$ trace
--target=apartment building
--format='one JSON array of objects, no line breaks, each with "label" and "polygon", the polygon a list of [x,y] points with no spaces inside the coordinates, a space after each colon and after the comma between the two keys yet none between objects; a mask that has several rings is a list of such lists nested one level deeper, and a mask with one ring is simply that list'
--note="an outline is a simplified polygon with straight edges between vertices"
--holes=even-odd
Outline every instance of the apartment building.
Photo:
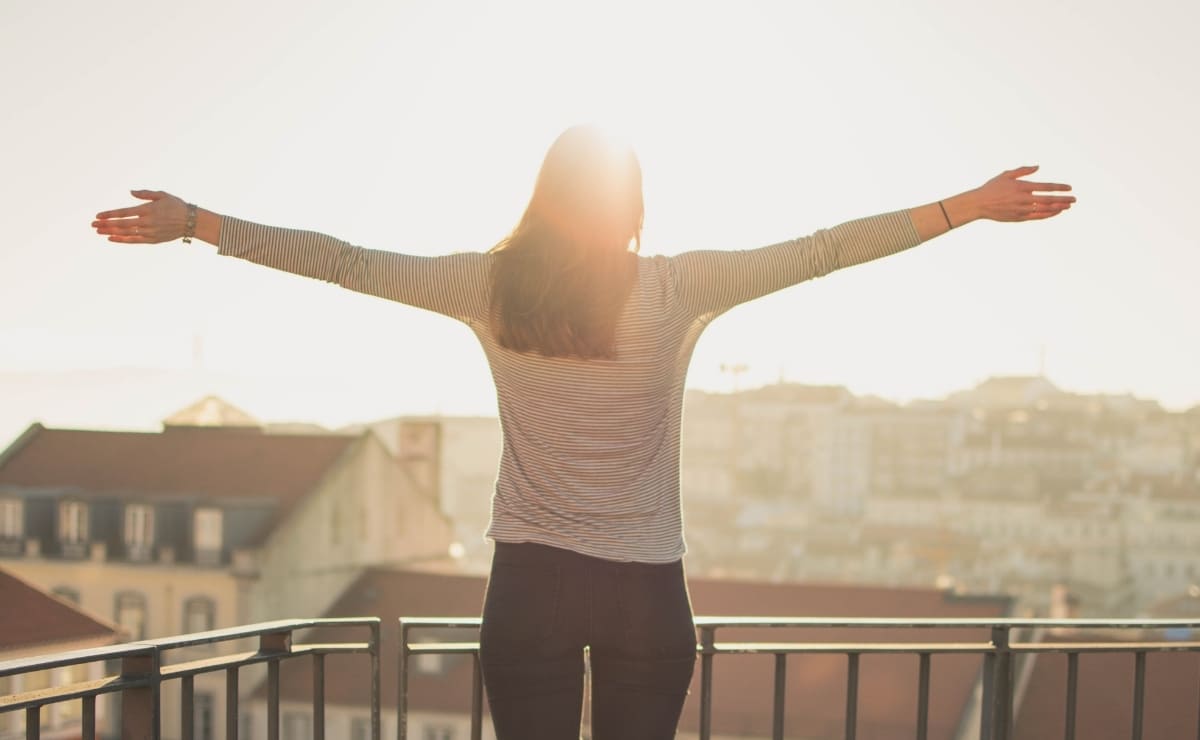
[{"label": "apartment building", "polygon": [[[53,429],[35,423],[0,456],[0,559],[16,575],[115,622],[132,641],[280,618],[319,616],[364,568],[447,558],[454,530],[437,505],[435,490],[427,485],[432,461],[415,455],[398,460],[371,430],[355,434],[271,432],[225,409],[200,419],[193,408],[170,418],[159,433]],[[224,688],[220,675],[197,676],[196,738],[222,739]],[[166,738],[179,727],[177,697],[167,696],[163,707]]]}]

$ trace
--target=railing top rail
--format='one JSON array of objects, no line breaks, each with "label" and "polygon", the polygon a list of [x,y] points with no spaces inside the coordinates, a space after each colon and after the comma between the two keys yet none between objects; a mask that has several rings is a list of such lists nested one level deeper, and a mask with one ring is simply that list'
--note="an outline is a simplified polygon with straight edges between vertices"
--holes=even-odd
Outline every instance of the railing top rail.
[{"label": "railing top rail", "polygon": [[949,628],[1056,629],[1200,629],[1200,620],[1158,619],[1007,619],[985,618],[864,618],[808,617],[785,618],[771,617],[705,616],[695,618],[696,626],[702,628],[735,627],[852,628]]},{"label": "railing top rail", "polygon": [[376,617],[356,618],[302,619],[278,620],[247,625],[147,640],[142,643],[162,649],[172,649],[265,635],[311,628],[347,626],[362,626],[379,625],[380,619]]},{"label": "railing top rail", "polygon": [[[361,618],[300,619],[278,620],[229,628],[72,651],[38,655],[0,662],[0,677],[60,667],[141,656],[149,657],[167,650],[311,628],[350,626],[378,626],[381,620],[376,617]],[[324,646],[327,652],[333,652],[332,646]],[[353,643],[356,650],[361,648],[359,643]]]},{"label": "railing top rail", "polygon": [[[713,629],[722,627],[753,628],[862,628],[1021,629],[1200,629],[1200,619],[1018,619],[976,618],[922,618],[910,617],[888,618],[866,617],[791,617],[699,616],[694,620],[697,627]],[[444,617],[400,617],[399,622],[406,627],[451,628],[479,627],[481,620],[477,617],[462,618]]]},{"label": "railing top rail", "polygon": [[4,661],[0,662],[0,677],[66,666],[132,657],[154,655],[155,647],[142,643],[126,643],[122,644],[55,653],[38,655]]}]

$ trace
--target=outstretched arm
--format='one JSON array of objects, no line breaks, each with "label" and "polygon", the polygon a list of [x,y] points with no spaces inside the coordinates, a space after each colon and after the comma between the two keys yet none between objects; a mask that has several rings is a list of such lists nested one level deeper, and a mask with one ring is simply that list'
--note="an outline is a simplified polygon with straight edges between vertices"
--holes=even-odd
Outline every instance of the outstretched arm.
[{"label": "outstretched arm", "polygon": [[852,221],[803,237],[760,248],[736,251],[692,251],[670,258],[679,305],[689,314],[708,320],[734,306],[806,280],[902,251],[975,220],[1022,221],[1049,218],[1069,208],[1076,198],[1072,196],[1045,194],[1071,190],[1067,184],[1037,183],[1019,179],[1036,171],[1038,167],[1024,167],[1001,173],[977,188],[931,204]]},{"label": "outstretched arm", "polygon": [[[318,232],[261,225],[196,208],[193,237],[217,246],[220,253],[291,273],[334,283],[348,289],[419,307],[472,323],[484,317],[487,305],[488,257],[481,253],[466,253],[429,257],[363,248]],[[140,205],[99,213],[92,225],[99,233],[118,243],[149,244],[170,241],[187,235],[190,205],[175,196],[157,191],[133,191],[133,196],[149,201]]]}]

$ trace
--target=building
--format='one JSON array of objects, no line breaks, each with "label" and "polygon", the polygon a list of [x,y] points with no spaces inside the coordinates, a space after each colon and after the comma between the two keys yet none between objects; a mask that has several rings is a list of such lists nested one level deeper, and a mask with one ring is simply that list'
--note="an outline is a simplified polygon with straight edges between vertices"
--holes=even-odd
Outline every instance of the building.
[{"label": "building", "polygon": [[421,481],[437,501],[442,513],[454,524],[455,558],[463,569],[486,573],[491,557],[491,546],[484,536],[490,520],[492,499],[502,446],[500,420],[494,417],[407,416],[376,421],[366,425],[349,427],[349,432],[370,428],[396,458],[410,465],[416,462],[426,471]]},{"label": "building", "polygon": [[[205,426],[191,413],[175,417],[156,433],[50,429],[35,423],[0,456],[0,559],[22,578],[117,623],[133,641],[275,619],[317,616],[367,567],[446,558],[453,540],[452,528],[424,480],[432,463],[418,457],[396,459],[373,432],[279,434],[241,420],[225,425],[235,414],[220,409],[206,418],[220,425]],[[224,685],[219,675],[204,675],[196,678],[198,739],[223,737]],[[163,726],[169,734],[178,726],[176,697],[167,696]]]}]

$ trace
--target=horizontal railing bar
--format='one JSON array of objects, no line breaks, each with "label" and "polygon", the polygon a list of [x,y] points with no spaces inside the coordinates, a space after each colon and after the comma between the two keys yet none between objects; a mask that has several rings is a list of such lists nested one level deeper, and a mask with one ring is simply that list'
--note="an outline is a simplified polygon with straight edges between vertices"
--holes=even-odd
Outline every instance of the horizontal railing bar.
[{"label": "horizontal railing bar", "polygon": [[166,665],[161,668],[161,676],[165,680],[257,664],[269,661],[318,654],[362,654],[370,652],[370,645],[366,643],[316,643],[291,646],[289,651],[250,651]]},{"label": "horizontal railing bar", "polygon": [[0,696],[0,713],[32,707],[38,707],[55,703],[124,690],[130,688],[140,688],[152,684],[151,678],[132,678],[117,676],[110,676],[104,678],[74,683],[10,695]]},{"label": "horizontal railing bar", "polygon": [[[930,618],[795,617],[791,618],[773,617],[705,616],[698,616],[693,620],[697,628],[789,628],[893,628],[990,629],[994,627],[1014,629],[1109,629],[1118,630],[1141,629],[1200,629],[1200,620],[1146,619],[1138,620],[1086,619],[1063,620],[1057,619]],[[478,628],[481,620],[477,617],[459,618],[404,618],[398,620],[409,628]]]},{"label": "horizontal railing bar", "polygon": [[701,616],[694,619],[696,627],[789,627],[812,628],[861,627],[872,628],[885,627],[906,628],[989,628],[1031,629],[1035,628],[1056,629],[1062,628],[1087,629],[1161,629],[1184,628],[1200,629],[1200,620],[1151,619],[1147,620],[1079,619],[1070,620],[1052,619],[935,618],[853,618],[807,617],[781,618],[771,617]]},{"label": "horizontal railing bar", "polygon": [[319,654],[323,655],[332,654],[366,654],[371,652],[371,643],[306,643],[292,646],[290,654],[298,656]]},{"label": "horizontal railing bar", "polygon": [[[826,616],[794,616],[787,618],[772,616],[697,616],[694,621],[697,628],[747,627],[780,628],[840,628],[935,628],[939,630],[990,630],[995,627],[1017,630],[1116,630],[1173,630],[1177,627],[1200,631],[1200,620],[1154,619],[1128,620],[1094,619],[1028,619],[950,618],[876,618],[872,616],[846,616],[842,618],[830,618]],[[429,618],[425,616],[410,618],[400,618],[401,625],[411,628],[473,628],[481,626],[479,616],[465,616],[461,618]]]},{"label": "horizontal railing bar", "polygon": [[143,643],[125,643],[125,644],[34,656],[0,662],[0,677],[54,668],[143,655],[153,655],[154,648]]},{"label": "horizontal railing bar", "polygon": [[456,618],[446,617],[437,618],[417,617],[412,618],[404,617],[399,620],[401,624],[407,627],[418,628],[432,628],[436,627],[453,628],[460,628],[477,627],[481,626],[481,618],[477,617]]},{"label": "horizontal railing bar", "polygon": [[276,633],[316,628],[326,628],[352,626],[368,626],[381,623],[378,617],[364,618],[299,619],[291,620],[279,620],[235,627],[147,640],[140,643],[154,646],[163,650],[168,650]]},{"label": "horizontal railing bar", "polygon": [[407,650],[411,654],[461,654],[478,652],[479,646],[479,642],[450,642],[432,643],[410,643]]},{"label": "horizontal railing bar", "polygon": [[1016,643],[1010,646],[1012,652],[1030,653],[1053,652],[1135,652],[1139,651],[1156,652],[1183,652],[1200,650],[1200,642],[1191,641],[1181,642],[1087,642],[1039,643]]},{"label": "horizontal railing bar", "polygon": [[161,677],[165,680],[224,670],[231,668],[251,665],[277,659],[291,654],[284,652],[273,652],[250,651],[209,658],[165,665],[160,668]]},{"label": "horizontal railing bar", "polygon": [[[717,642],[709,649],[698,648],[701,653],[722,654],[871,653],[909,654],[929,653],[944,654],[983,653],[995,651],[997,647],[990,642],[967,643],[891,642],[828,643],[795,641],[797,642]],[[1200,642],[1140,642],[1080,643],[1014,643],[1006,649],[1014,653],[1079,653],[1144,651],[1149,652],[1177,652],[1200,651]],[[478,650],[478,642],[417,642],[408,644],[407,649],[410,654],[469,654]]]},{"label": "horizontal railing bar", "polygon": [[[991,643],[921,643],[913,642],[877,643],[868,642],[856,643],[781,642],[780,643],[732,642],[715,642],[711,653],[796,653],[800,652],[867,653],[969,653],[990,652],[998,649]],[[1178,643],[1163,642],[1149,643],[1116,643],[1018,643],[1010,645],[1007,650],[1014,653],[1103,652],[1177,652],[1200,651],[1200,642]]]},{"label": "horizontal railing bar", "polygon": [[836,653],[840,654],[857,653],[974,653],[990,652],[996,649],[989,643],[818,643],[792,642],[790,643],[715,643],[709,651],[701,648],[701,652],[710,652],[714,654],[784,654],[807,653]]},{"label": "horizontal railing bar", "polygon": [[[0,662],[0,677],[75,665],[141,656],[148,656],[170,650],[295,630],[378,625],[382,622],[376,617],[361,618],[343,618],[279,620],[224,629],[65,652],[39,655]],[[327,652],[358,652],[369,651],[368,643],[330,643],[319,648]],[[309,655],[314,648],[303,645],[294,647],[293,653],[302,650]],[[334,649],[333,645],[342,645]]]}]

